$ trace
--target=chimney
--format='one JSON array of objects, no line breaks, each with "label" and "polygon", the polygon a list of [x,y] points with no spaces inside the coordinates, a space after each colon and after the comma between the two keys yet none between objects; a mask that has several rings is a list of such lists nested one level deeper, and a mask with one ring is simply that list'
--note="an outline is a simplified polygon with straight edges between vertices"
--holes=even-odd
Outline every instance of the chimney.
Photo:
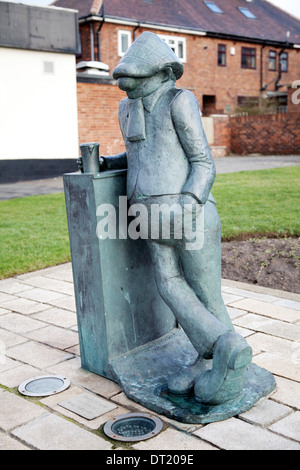
[{"label": "chimney", "polygon": [[90,14],[93,15],[98,15],[103,2],[103,0],[93,0],[93,2],[90,10]]}]

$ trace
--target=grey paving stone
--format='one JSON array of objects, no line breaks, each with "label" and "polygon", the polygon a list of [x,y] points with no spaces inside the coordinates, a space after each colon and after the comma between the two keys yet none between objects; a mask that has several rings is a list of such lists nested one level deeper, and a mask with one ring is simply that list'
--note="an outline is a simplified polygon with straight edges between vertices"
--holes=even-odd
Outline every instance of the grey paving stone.
[{"label": "grey paving stone", "polygon": [[75,296],[70,296],[64,295],[66,296],[62,297],[57,300],[49,301],[48,303],[52,306],[76,312]]},{"label": "grey paving stone", "polygon": [[93,373],[81,368],[80,358],[76,357],[76,358],[69,360],[51,367],[49,370],[52,373],[59,375],[64,375],[68,377],[72,382],[72,383],[82,387],[108,399],[119,393],[121,390],[120,386],[116,383],[99,375]]},{"label": "grey paving stone", "polygon": [[0,327],[11,332],[20,334],[24,334],[30,331],[41,328],[46,325],[39,321],[23,315],[16,313],[12,313],[10,314],[4,315],[0,317]]},{"label": "grey paving stone", "polygon": [[227,310],[229,315],[231,319],[232,320],[248,313],[247,311],[239,309],[232,307],[227,306]]},{"label": "grey paving stone", "polygon": [[230,304],[234,307],[238,308],[254,313],[272,318],[276,320],[281,320],[287,322],[295,322],[300,320],[300,311],[295,310],[281,306],[277,305],[274,303],[264,302],[260,300],[246,298]]},{"label": "grey paving stone", "polygon": [[11,313],[11,310],[0,307],[0,315],[5,315],[3,314]]},{"label": "grey paving stone", "polygon": [[30,378],[42,375],[46,375],[46,373],[32,366],[18,362],[14,361],[19,365],[13,369],[7,370],[4,372],[0,373],[0,384],[10,388],[19,386],[21,383]]},{"label": "grey paving stone", "polygon": [[271,425],[269,429],[270,429],[276,432],[289,438],[294,439],[300,442],[300,412],[298,411],[297,411],[275,423]]},{"label": "grey paving stone", "polygon": [[[10,358],[4,355],[1,355],[1,341],[0,343],[0,377],[3,372],[16,368],[17,367],[18,367],[21,363]],[[0,383],[2,383],[1,381],[0,379]]]},{"label": "grey paving stone", "polygon": [[235,287],[228,287],[227,290],[228,293],[244,297],[246,298],[260,300],[266,302],[273,302],[278,300],[278,297],[272,295],[264,294],[257,292],[247,290]]},{"label": "grey paving stone", "polygon": [[43,321],[43,322],[66,328],[70,328],[73,326],[77,325],[77,320],[76,313],[66,310],[54,307],[32,315],[31,317],[35,319]]},{"label": "grey paving stone", "polygon": [[3,432],[0,432],[0,451],[11,450],[31,450],[30,448],[24,445],[16,439],[11,437]]},{"label": "grey paving stone", "polygon": [[42,369],[46,369],[51,366],[60,362],[62,362],[70,358],[71,355],[62,351],[57,350],[43,344],[38,343],[33,341],[29,341],[29,342],[22,344],[8,350],[7,355],[13,358],[24,362],[35,367]]},{"label": "grey paving stone", "polygon": [[47,413],[43,416],[33,420],[26,424],[14,430],[12,434],[16,436],[26,443],[40,450],[111,450],[112,444],[104,439],[63,418],[52,414]]},{"label": "grey paving stone", "polygon": [[235,325],[250,329],[254,331],[261,332],[271,335],[276,336],[287,339],[293,341],[300,341],[300,325],[293,324],[282,321],[276,320],[252,313],[238,318],[234,321]]},{"label": "grey paving stone", "polygon": [[278,355],[270,353],[262,353],[255,357],[254,362],[259,366],[266,369],[272,373],[280,376],[285,377],[291,380],[299,381],[300,373],[300,362],[298,361],[292,362],[290,358],[286,358],[278,353]]},{"label": "grey paving stone", "polygon": [[257,424],[263,427],[267,427],[291,413],[292,409],[289,407],[278,403],[269,399],[264,399],[258,403],[248,411],[240,415],[240,418],[250,423]]},{"label": "grey paving stone", "polygon": [[13,393],[0,389],[0,398],[1,402],[0,417],[0,428],[6,431],[11,430],[15,427],[27,422],[32,419],[40,416],[45,413],[45,410],[40,406],[32,403],[23,398],[20,397]]},{"label": "grey paving stone", "polygon": [[243,298],[244,297],[240,296],[228,293],[229,292],[223,292],[222,295],[224,302],[226,305],[230,304],[239,300],[242,300]]},{"label": "grey paving stone", "polygon": [[64,294],[60,292],[55,292],[55,291],[38,288],[34,288],[18,294],[20,297],[38,302],[47,303],[54,300],[57,300],[65,295],[66,294]]},{"label": "grey paving stone", "polygon": [[8,279],[0,280],[0,292],[10,294],[14,294],[22,292],[31,289],[32,287],[25,284],[15,279]]},{"label": "grey paving stone", "polygon": [[133,445],[133,448],[139,450],[174,450],[178,451],[195,450],[215,450],[216,448],[212,445],[194,436],[174,429],[169,428],[160,433],[155,437],[151,439],[143,441]]},{"label": "grey paving stone", "polygon": [[300,383],[282,377],[276,376],[276,383],[277,387],[275,392],[272,396],[272,399],[280,403],[285,404],[296,409],[300,410]]},{"label": "grey paving stone", "polygon": [[17,345],[23,343],[27,341],[27,339],[20,335],[16,333],[2,329],[0,329],[0,341],[2,341],[5,345],[6,349],[10,348],[9,347]]},{"label": "grey paving stone", "polygon": [[39,275],[40,276],[30,278],[27,282],[27,284],[36,288],[39,288],[69,295],[74,295],[74,288],[72,283],[61,280],[54,279],[50,277],[41,276]]},{"label": "grey paving stone", "polygon": [[292,300],[286,299],[280,299],[273,303],[276,305],[284,307],[291,309],[296,309],[294,310],[300,311],[300,302]]},{"label": "grey paving stone", "polygon": [[245,422],[240,419],[234,418],[229,419],[221,422],[213,423],[207,425],[194,432],[194,434],[220,448],[227,450],[300,450],[300,444],[271,432],[272,431]]},{"label": "grey paving stone", "polygon": [[0,292],[0,304],[10,301],[12,301],[16,300],[16,297],[12,295],[6,293]]},{"label": "grey paving stone", "polygon": [[[272,336],[262,333],[256,333],[251,335],[247,340],[248,344],[252,347],[253,351],[257,352],[268,352],[288,358],[292,361],[295,352],[296,344],[295,342],[274,336]],[[300,343],[299,346],[300,349]]]},{"label": "grey paving stone", "polygon": [[43,328],[25,334],[27,337],[34,340],[45,344],[55,348],[65,350],[63,349],[69,348],[79,343],[78,334],[72,331],[52,325],[50,325]]},{"label": "grey paving stone", "polygon": [[23,298],[16,298],[13,300],[7,301],[2,303],[2,307],[13,311],[16,312],[27,315],[31,315],[32,313],[36,313],[46,309],[50,307],[42,303],[34,301],[29,299]]}]

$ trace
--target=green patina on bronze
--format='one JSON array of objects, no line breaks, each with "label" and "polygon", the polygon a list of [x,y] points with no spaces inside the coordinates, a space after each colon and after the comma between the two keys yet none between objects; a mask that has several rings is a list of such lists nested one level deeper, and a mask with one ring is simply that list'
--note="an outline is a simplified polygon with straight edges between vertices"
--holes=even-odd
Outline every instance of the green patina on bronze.
[{"label": "green patina on bronze", "polygon": [[[215,175],[215,167],[202,125],[199,105],[192,93],[175,87],[175,82],[183,73],[182,65],[170,48],[156,35],[146,32],[138,37],[112,73],[120,88],[128,94],[120,104],[119,121],[126,149],[123,154],[99,158],[95,153],[97,145],[85,144],[80,162],[83,174],[64,175],[82,360],[83,367],[117,381],[128,396],[153,410],[184,422],[210,422],[228,418],[248,409],[275,388],[275,380],[269,372],[252,364],[252,350],[244,338],[235,332],[221,295],[221,227],[215,201],[211,193]],[[141,239],[100,239],[96,237],[97,220],[96,211],[99,204],[111,204],[118,209],[119,197],[126,195],[130,209],[141,206],[148,216],[148,228],[152,226],[151,210],[155,204],[176,208],[169,237],[153,236],[150,229],[145,234],[141,228]],[[181,237],[175,236],[175,221],[185,213],[186,206],[192,207],[195,227],[201,219],[201,243],[188,249],[188,239],[184,230]]]}]

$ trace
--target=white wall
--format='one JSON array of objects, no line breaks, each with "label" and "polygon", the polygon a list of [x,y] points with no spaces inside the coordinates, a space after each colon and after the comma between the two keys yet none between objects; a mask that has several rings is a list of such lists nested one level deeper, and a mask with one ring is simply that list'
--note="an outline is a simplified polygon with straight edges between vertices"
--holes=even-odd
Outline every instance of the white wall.
[{"label": "white wall", "polygon": [[75,55],[67,54],[34,51],[0,47],[0,160],[15,159],[43,159],[78,158],[78,147],[77,101]]}]

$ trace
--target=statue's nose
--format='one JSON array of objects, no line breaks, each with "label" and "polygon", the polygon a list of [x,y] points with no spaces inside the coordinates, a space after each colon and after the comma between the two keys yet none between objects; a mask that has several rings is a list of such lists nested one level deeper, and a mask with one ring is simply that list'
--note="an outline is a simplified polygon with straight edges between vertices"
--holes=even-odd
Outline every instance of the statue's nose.
[{"label": "statue's nose", "polygon": [[118,79],[118,85],[121,90],[126,91],[131,91],[135,89],[137,87],[138,83],[138,79],[130,77],[121,77],[119,78]]}]

